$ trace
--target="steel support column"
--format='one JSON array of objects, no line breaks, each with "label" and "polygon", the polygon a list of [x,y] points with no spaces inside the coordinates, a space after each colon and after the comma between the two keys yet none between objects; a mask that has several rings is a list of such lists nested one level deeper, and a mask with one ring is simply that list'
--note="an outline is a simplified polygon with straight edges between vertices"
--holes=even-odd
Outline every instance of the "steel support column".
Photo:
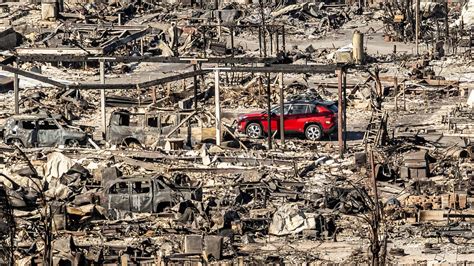
[{"label": "steel support column", "polygon": [[336,72],[338,76],[338,138],[339,154],[340,158],[343,158],[344,151],[343,128],[344,130],[343,121],[343,113],[344,115],[343,106],[343,69],[339,68]]},{"label": "steel support column", "polygon": [[267,139],[268,145],[268,149],[271,150],[272,148],[272,138],[271,121],[272,117],[271,108],[271,89],[270,78],[270,74],[267,74],[267,124],[268,122],[267,131],[267,135],[268,135]]},{"label": "steel support column", "polygon": [[215,73],[215,107],[216,127],[216,145],[220,146],[221,144],[221,115],[220,100],[219,81],[219,71],[217,68],[214,73]]},{"label": "steel support column", "polygon": [[14,112],[17,116],[19,113],[19,98],[20,100],[19,93],[19,77],[15,72],[14,77]]},{"label": "steel support column", "polygon": [[[102,130],[104,138],[106,137],[106,130],[107,126],[106,121],[106,106],[105,92],[105,88],[102,88],[101,91],[101,122]],[[100,82],[101,84],[105,84],[105,62],[104,60],[100,60],[99,62],[100,68]]]},{"label": "steel support column", "polygon": [[[195,75],[193,76],[194,88],[194,109],[197,110],[198,106],[198,86],[197,75]],[[197,66],[198,65],[194,64],[193,65],[194,72],[198,71],[197,70]]]},{"label": "steel support column", "polygon": [[343,129],[344,151],[343,151],[344,153],[347,149],[347,107],[346,88],[346,74],[347,74],[344,68],[342,70],[343,82],[342,82],[343,102]]},{"label": "steel support column", "polygon": [[285,140],[284,123],[284,99],[283,80],[283,73],[280,73],[279,76],[280,81],[279,84],[280,104],[280,137],[282,146],[284,149],[285,144]]}]

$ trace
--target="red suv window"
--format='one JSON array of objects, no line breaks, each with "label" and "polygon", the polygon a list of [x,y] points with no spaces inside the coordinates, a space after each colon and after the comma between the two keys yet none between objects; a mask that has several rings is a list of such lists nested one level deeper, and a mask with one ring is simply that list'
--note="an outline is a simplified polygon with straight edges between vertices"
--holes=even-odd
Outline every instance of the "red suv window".
[{"label": "red suv window", "polygon": [[300,114],[304,114],[309,113],[309,106],[306,104],[293,104],[289,112],[290,115]]}]

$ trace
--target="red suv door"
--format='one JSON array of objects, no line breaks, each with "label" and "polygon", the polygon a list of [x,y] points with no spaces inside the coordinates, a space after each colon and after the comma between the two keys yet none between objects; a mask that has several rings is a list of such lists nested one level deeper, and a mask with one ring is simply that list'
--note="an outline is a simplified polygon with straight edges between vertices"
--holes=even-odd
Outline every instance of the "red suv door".
[{"label": "red suv door", "polygon": [[[277,106],[272,108],[271,127],[272,133],[280,129],[279,127],[280,123],[280,108],[281,107]],[[264,132],[268,132],[268,128],[267,117],[265,114],[262,118],[261,122]],[[285,121],[285,126],[286,128],[286,123],[288,112],[289,109],[291,105],[289,104],[284,104],[284,111],[285,117],[284,115]]]},{"label": "red suv door", "polygon": [[310,111],[310,105],[308,104],[301,103],[296,103],[291,105],[291,107],[285,120],[285,131],[294,132],[304,132],[304,128],[307,118],[308,115]]}]

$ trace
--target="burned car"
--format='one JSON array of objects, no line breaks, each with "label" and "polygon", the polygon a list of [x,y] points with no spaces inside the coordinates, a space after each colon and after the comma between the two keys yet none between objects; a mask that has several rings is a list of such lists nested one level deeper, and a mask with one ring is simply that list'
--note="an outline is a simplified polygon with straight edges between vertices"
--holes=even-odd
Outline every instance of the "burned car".
[{"label": "burned car", "polygon": [[108,209],[116,209],[135,212],[161,212],[170,207],[174,206],[182,201],[191,200],[202,201],[202,187],[198,186],[189,186],[185,185],[179,186],[167,182],[163,176],[159,175],[152,177],[122,177],[106,183],[101,200],[101,205]]},{"label": "burned car", "polygon": [[64,126],[59,123],[56,119],[47,115],[16,115],[7,119],[2,130],[3,139],[6,144],[14,144],[23,147],[49,147],[59,145],[65,145],[75,147],[86,143],[88,135],[79,128],[66,125]]},{"label": "burned car", "polygon": [[144,147],[152,144],[159,140],[162,135],[170,131],[177,123],[179,114],[169,114],[169,112],[159,112],[159,111],[147,113],[133,113],[126,110],[116,110],[111,114],[106,135],[108,142],[115,145],[121,145],[131,147]]}]

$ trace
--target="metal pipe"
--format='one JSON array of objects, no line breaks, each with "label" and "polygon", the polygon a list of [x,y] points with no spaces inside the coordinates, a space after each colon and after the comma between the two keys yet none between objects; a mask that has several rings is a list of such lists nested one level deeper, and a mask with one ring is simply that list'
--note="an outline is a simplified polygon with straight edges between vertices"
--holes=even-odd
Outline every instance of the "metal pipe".
[{"label": "metal pipe", "polygon": [[236,56],[235,55],[234,46],[234,28],[232,25],[230,28],[231,45],[231,49],[232,57]]},{"label": "metal pipe", "polygon": [[274,49],[272,48],[274,48],[273,45],[273,33],[271,32],[269,32],[269,36],[270,44],[269,43],[270,50],[270,54],[273,54]]},{"label": "metal pipe", "polygon": [[396,77],[394,77],[394,86],[395,100],[394,98],[395,102],[395,111],[398,111],[398,78]]},{"label": "metal pipe", "polygon": [[[198,106],[198,92],[197,75],[195,75],[193,76],[194,88],[194,109],[197,110]],[[197,65],[195,64],[193,64],[193,68],[196,73],[197,70]]]},{"label": "metal pipe", "polygon": [[220,100],[219,81],[219,71],[217,68],[215,71],[215,107],[216,127],[216,145],[219,146],[221,145],[221,115]]},{"label": "metal pipe", "polygon": [[272,117],[271,108],[271,91],[270,78],[270,74],[268,74],[267,77],[267,115],[268,131],[267,129],[268,137],[268,149],[271,150],[272,148],[272,140],[271,121]]},{"label": "metal pipe", "polygon": [[343,102],[342,85],[343,81],[342,74],[342,69],[339,69],[335,72],[337,72],[338,78],[338,138],[339,154],[340,158],[343,158],[344,149],[343,136]]},{"label": "metal pipe", "polygon": [[263,1],[261,0],[259,0],[260,10],[261,20],[263,35],[263,51],[264,57],[267,57],[266,37],[266,30],[267,28],[265,23],[265,19],[264,10]]},{"label": "metal pipe", "polygon": [[275,53],[278,53],[280,50],[280,34],[278,34],[278,29],[275,33],[275,42],[276,48]]},{"label": "metal pipe", "polygon": [[449,31],[448,14],[448,4],[447,0],[444,4],[444,5],[446,12],[444,21],[445,25],[445,29],[446,33],[445,40],[448,41],[449,37]]},{"label": "metal pipe", "polygon": [[346,74],[347,74],[344,68],[342,70],[343,82],[342,86],[343,98],[343,129],[344,151],[342,152],[345,152],[347,148],[347,110],[346,91]]},{"label": "metal pipe", "polygon": [[286,50],[286,41],[285,32],[285,28],[286,27],[282,26],[282,49],[284,53]]},{"label": "metal pipe", "polygon": [[279,84],[280,104],[280,137],[282,146],[284,149],[285,141],[284,122],[284,99],[283,80],[283,73],[280,73],[279,77],[280,81]]}]

